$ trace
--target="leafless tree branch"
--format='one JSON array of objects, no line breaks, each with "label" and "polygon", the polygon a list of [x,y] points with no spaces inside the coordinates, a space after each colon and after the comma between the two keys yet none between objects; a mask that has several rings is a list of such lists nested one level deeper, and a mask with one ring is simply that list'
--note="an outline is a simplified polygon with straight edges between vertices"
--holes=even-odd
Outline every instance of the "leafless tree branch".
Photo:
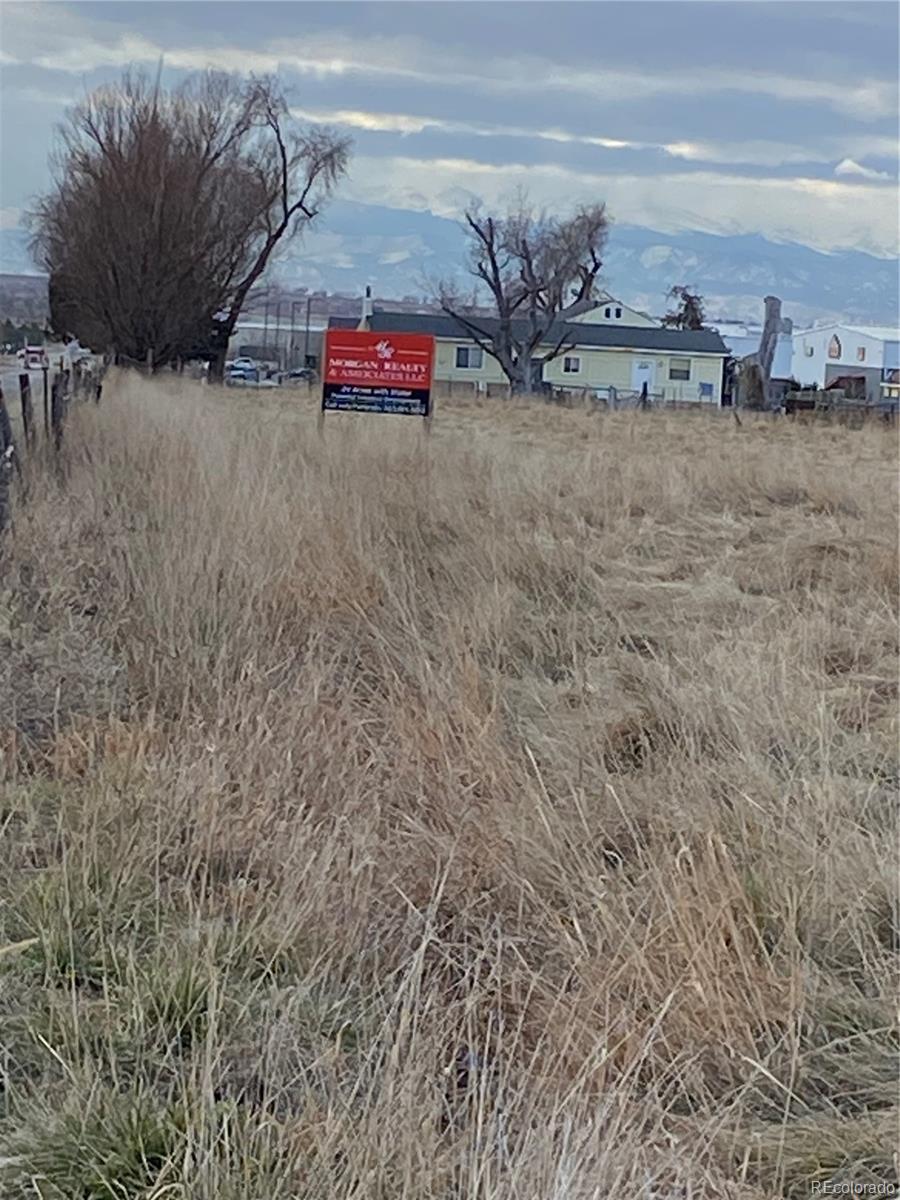
[{"label": "leafless tree branch", "polygon": [[150,348],[157,365],[201,348],[220,363],[248,292],[263,274],[277,248],[315,218],[346,170],[350,143],[330,130],[296,128],[276,82],[267,78],[245,81],[219,73],[199,73],[168,93],[144,76],[126,73],[116,85],[97,89],[71,111],[59,132],[54,188],[39,200],[30,216],[33,251],[51,275],[54,325],[97,347],[114,347],[132,359],[143,360]]},{"label": "leafless tree branch", "polygon": [[550,340],[555,343],[540,356],[539,362],[547,363],[572,346],[571,332],[565,328],[565,323],[592,309],[609,223],[604,204],[583,207],[565,220],[535,212],[522,192],[504,215],[484,214],[478,204],[465,211],[462,226],[469,244],[469,273],[487,287],[494,313],[489,323],[465,309],[454,286],[446,283],[437,289],[442,310],[454,317],[484,351],[494,356],[516,392],[532,390],[535,381],[533,364],[536,351]]}]

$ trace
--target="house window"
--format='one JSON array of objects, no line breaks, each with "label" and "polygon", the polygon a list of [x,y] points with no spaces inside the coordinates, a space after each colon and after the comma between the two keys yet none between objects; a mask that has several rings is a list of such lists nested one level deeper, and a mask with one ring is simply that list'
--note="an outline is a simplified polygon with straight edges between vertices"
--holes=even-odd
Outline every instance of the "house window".
[{"label": "house window", "polygon": [[856,355],[857,361],[864,362],[866,357],[866,348],[863,346],[859,346],[856,351]]},{"label": "house window", "polygon": [[606,306],[605,311],[605,316],[606,320],[611,318],[611,308]]},{"label": "house window", "polygon": [[580,372],[581,366],[581,361],[580,356],[565,356],[563,362],[563,372],[566,374],[575,374]]},{"label": "house window", "polygon": [[673,381],[689,381],[691,376],[690,372],[691,364],[690,359],[686,359],[672,358],[669,364],[669,379]]},{"label": "house window", "polygon": [[615,318],[620,319],[622,315],[622,307],[615,307]]},{"label": "house window", "polygon": [[456,367],[464,369],[481,369],[483,361],[483,353],[481,347],[475,346],[456,346]]}]

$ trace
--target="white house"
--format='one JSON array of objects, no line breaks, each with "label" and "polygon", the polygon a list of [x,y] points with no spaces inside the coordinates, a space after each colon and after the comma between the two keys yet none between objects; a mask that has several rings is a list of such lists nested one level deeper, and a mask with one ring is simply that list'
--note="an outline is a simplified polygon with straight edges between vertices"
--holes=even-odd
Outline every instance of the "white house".
[{"label": "white house", "polygon": [[836,379],[844,377],[862,378],[867,402],[876,403],[880,401],[896,403],[900,398],[900,329],[893,326],[869,326],[835,323],[795,332],[793,336],[792,375],[804,386],[825,387]]}]

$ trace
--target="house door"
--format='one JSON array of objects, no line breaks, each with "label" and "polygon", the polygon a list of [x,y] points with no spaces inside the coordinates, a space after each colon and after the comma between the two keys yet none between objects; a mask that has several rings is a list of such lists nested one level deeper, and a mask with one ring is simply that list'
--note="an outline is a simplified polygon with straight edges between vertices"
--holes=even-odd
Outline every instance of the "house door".
[{"label": "house door", "polygon": [[646,382],[648,394],[653,391],[655,380],[655,362],[650,359],[637,358],[633,361],[632,372],[632,389],[639,394]]}]

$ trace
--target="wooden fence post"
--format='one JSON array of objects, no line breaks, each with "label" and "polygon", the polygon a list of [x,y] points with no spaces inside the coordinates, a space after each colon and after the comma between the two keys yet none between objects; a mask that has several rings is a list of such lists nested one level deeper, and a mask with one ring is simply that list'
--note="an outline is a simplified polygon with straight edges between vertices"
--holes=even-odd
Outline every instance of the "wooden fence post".
[{"label": "wooden fence post", "polygon": [[49,369],[49,365],[43,365],[42,370],[43,398],[44,430],[45,436],[48,440],[50,435],[50,418],[49,395],[49,385],[48,381]]},{"label": "wooden fence post", "polygon": [[10,419],[3,393],[2,386],[0,386],[0,450],[5,452],[12,446],[14,446],[14,438]]},{"label": "wooden fence post", "polygon": [[60,372],[53,380],[51,390],[51,423],[55,452],[60,453],[62,446],[65,408],[64,375]]},{"label": "wooden fence post", "polygon": [[15,456],[15,446],[10,418],[3,396],[2,387],[0,385],[0,535],[10,523],[11,516],[10,493],[10,481],[14,469],[20,467]]},{"label": "wooden fence post", "polygon": [[0,536],[10,523],[11,514],[10,497],[10,480],[12,472],[12,457],[15,449],[11,446],[0,452]]},{"label": "wooden fence post", "polygon": [[19,374],[19,386],[23,429],[25,442],[29,447],[33,446],[34,440],[33,408],[31,396],[31,384],[30,375],[27,371]]},{"label": "wooden fence post", "polygon": [[11,446],[0,452],[0,536],[10,523],[11,514],[10,497],[10,480],[12,473],[12,458],[15,448]]}]

